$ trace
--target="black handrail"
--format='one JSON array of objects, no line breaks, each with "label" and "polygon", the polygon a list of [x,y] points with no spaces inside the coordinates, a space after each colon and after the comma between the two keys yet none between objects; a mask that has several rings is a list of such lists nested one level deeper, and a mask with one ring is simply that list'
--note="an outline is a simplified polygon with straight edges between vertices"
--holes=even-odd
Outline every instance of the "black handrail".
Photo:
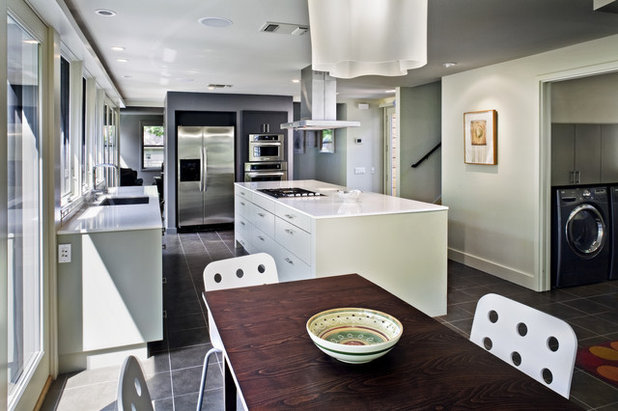
[{"label": "black handrail", "polygon": [[441,147],[441,142],[440,142],[426,154],[419,160],[411,165],[412,168],[416,168],[417,167],[423,162],[434,152],[439,148]]}]

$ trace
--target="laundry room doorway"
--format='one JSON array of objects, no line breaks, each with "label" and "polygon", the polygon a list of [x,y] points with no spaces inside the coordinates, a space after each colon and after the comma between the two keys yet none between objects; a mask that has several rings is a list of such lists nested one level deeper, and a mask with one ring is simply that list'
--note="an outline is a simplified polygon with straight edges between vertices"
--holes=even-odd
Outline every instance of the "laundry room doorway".
[{"label": "laundry room doorway", "polygon": [[[542,81],[541,94],[541,184],[542,196],[541,215],[544,222],[541,235],[544,248],[541,254],[544,275],[542,281],[548,290],[552,286],[551,277],[556,271],[555,251],[556,229],[556,209],[560,201],[557,197],[560,188],[579,188],[583,190],[609,186],[618,183],[618,112],[615,101],[618,94],[618,67],[597,67],[580,71],[560,74]],[[599,241],[610,241],[612,227],[607,215],[604,235]]]}]

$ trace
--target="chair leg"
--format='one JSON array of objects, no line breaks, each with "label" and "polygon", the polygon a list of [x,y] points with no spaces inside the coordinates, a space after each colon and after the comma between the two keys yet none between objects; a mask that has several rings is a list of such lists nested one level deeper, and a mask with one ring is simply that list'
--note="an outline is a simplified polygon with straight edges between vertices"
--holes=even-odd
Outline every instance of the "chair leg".
[{"label": "chair leg", "polygon": [[219,353],[223,352],[217,348],[211,348],[206,354],[204,358],[202,375],[201,377],[200,388],[197,406],[195,411],[201,411],[204,396],[204,392],[207,375],[208,368],[209,358],[212,354],[219,352]]}]

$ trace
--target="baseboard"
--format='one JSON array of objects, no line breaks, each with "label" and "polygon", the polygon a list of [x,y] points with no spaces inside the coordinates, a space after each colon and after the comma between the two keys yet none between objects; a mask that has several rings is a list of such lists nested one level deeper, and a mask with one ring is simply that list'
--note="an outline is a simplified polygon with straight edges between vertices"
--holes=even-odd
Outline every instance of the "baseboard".
[{"label": "baseboard", "polygon": [[536,279],[532,273],[528,273],[505,266],[480,257],[469,254],[455,249],[449,248],[448,251],[448,258],[452,260],[482,271],[500,278],[535,291],[544,291],[537,289],[537,283]]}]

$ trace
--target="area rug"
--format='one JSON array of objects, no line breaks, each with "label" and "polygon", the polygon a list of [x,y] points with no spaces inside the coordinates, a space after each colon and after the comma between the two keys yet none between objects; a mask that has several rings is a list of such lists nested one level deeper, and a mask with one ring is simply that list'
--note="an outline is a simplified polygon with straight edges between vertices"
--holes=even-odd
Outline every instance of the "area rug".
[{"label": "area rug", "polygon": [[618,387],[618,341],[609,341],[604,343],[592,345],[593,346],[578,349],[576,360],[576,365],[591,374],[617,387]]}]

